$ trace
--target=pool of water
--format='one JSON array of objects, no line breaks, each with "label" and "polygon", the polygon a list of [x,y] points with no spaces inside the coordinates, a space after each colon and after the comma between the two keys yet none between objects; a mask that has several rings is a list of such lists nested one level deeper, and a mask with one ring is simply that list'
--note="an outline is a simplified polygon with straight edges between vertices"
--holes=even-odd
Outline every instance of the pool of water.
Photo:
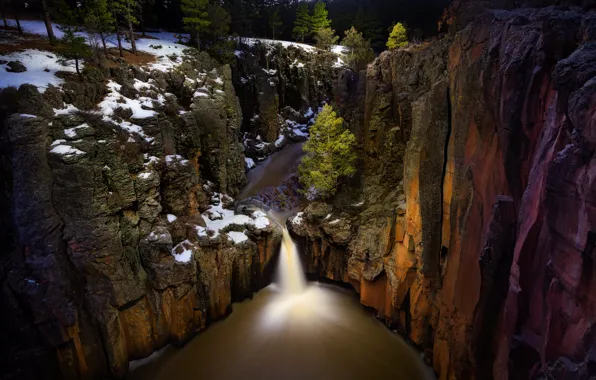
[{"label": "pool of water", "polygon": [[128,378],[142,380],[191,379],[395,379],[419,380],[435,378],[417,353],[396,334],[390,331],[360,305],[350,292],[334,286],[310,283],[305,291],[291,296],[284,294],[274,284],[255,294],[253,299],[234,305],[232,314],[226,319],[211,326],[182,348],[164,350],[158,358],[133,371]]}]

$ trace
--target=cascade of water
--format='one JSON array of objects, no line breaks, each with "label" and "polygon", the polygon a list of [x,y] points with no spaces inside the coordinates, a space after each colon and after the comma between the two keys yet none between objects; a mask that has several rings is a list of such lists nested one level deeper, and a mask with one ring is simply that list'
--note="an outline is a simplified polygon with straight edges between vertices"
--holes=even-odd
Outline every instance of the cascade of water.
[{"label": "cascade of water", "polygon": [[278,271],[279,279],[282,293],[287,294],[298,294],[304,292],[306,288],[306,280],[296,246],[291,237],[287,229],[284,226]]}]

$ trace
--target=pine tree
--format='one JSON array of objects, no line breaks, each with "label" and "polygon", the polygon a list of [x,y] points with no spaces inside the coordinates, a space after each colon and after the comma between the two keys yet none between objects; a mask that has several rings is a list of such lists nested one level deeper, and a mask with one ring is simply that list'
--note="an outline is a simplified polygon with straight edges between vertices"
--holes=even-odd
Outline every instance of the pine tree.
[{"label": "pine tree", "polygon": [[220,61],[229,63],[234,61],[235,58],[234,51],[235,42],[229,38],[231,19],[229,12],[223,7],[214,2],[208,5],[207,11],[209,18],[210,26],[204,34],[208,43],[209,53],[213,56],[217,57]]},{"label": "pine tree", "polygon": [[89,47],[86,43],[85,38],[81,36],[75,34],[74,29],[71,28],[64,31],[64,35],[62,41],[66,48],[62,51],[62,55],[69,59],[74,59],[75,63],[76,71],[79,76],[81,75],[79,67],[79,60],[87,57],[90,55],[90,51]]},{"label": "pine tree", "polygon": [[62,49],[61,54],[66,58],[75,60],[76,71],[79,76],[81,75],[79,67],[79,60],[89,56],[89,49],[83,36],[77,35],[77,32],[81,32],[81,28],[78,24],[78,19],[77,14],[73,9],[69,7],[65,0],[56,0],[53,5],[57,15],[57,22],[60,23],[59,28],[63,33],[63,37],[61,41],[64,45],[64,49]]},{"label": "pine tree", "polygon": [[317,46],[321,49],[329,49],[331,45],[337,44],[339,37],[335,35],[335,30],[328,28],[320,28],[316,33],[314,39]]},{"label": "pine tree", "polygon": [[353,27],[345,32],[345,36],[342,41],[342,45],[349,49],[348,60],[349,65],[354,69],[358,71],[365,69],[368,63],[374,59],[375,55],[369,40],[364,39],[362,34]]},{"label": "pine tree", "polygon": [[280,28],[283,24],[279,15],[279,9],[277,8],[276,7],[269,17],[269,27],[271,28],[272,32],[272,39],[275,40],[276,33],[276,29]]},{"label": "pine tree", "polygon": [[326,198],[335,194],[339,178],[343,176],[351,176],[356,172],[355,165],[356,155],[354,151],[355,137],[351,132],[343,127],[343,119],[337,116],[330,105],[326,105],[316,119],[315,123],[311,128],[309,141],[305,143],[303,149],[307,154],[302,160],[299,169],[299,179],[305,189],[306,196],[311,199],[318,198]]},{"label": "pine tree", "polygon": [[408,45],[408,41],[407,34],[406,30],[402,23],[396,23],[393,27],[386,45],[390,49],[395,49],[405,47]]},{"label": "pine tree", "polygon": [[19,34],[23,34],[23,31],[20,22],[20,14],[22,3],[20,0],[9,0],[12,5],[11,10],[12,8],[13,16],[15,17],[15,21],[17,26],[17,29]]},{"label": "pine tree", "polygon": [[185,16],[183,19],[184,26],[191,34],[192,38],[196,39],[197,48],[200,52],[200,34],[210,25],[209,16],[207,10],[208,4],[208,0],[180,0],[181,9]]},{"label": "pine tree", "polygon": [[328,11],[324,2],[320,1],[315,4],[314,12],[311,18],[311,22],[310,33],[316,34],[320,29],[325,28],[329,28],[332,22],[328,18]]},{"label": "pine tree", "polygon": [[104,52],[107,56],[106,36],[115,30],[115,20],[113,14],[108,9],[108,0],[90,0],[87,4],[86,13],[84,21],[87,31],[91,34],[98,35],[101,41]]},{"label": "pine tree", "polygon": [[249,25],[247,13],[247,7],[245,4],[244,0],[232,0],[231,6],[230,6],[231,26],[232,31],[243,37],[248,37],[249,33]]},{"label": "pine tree", "polygon": [[44,21],[46,28],[49,40],[52,45],[56,43],[56,39],[53,32],[51,19],[50,18],[50,10],[49,8],[46,0],[41,0],[41,4]]},{"label": "pine tree", "polygon": [[150,21],[155,19],[155,0],[140,0],[140,6],[141,10],[138,15],[140,29],[144,38],[146,35],[146,24],[148,20]]},{"label": "pine tree", "polygon": [[304,42],[305,36],[309,33],[311,17],[309,13],[308,4],[305,2],[303,2],[298,5],[296,15],[296,19],[294,23],[293,36],[294,40],[299,40],[300,42]]},{"label": "pine tree", "polygon": [[131,45],[131,50],[134,55],[137,51],[134,33],[134,25],[138,25],[138,20],[135,16],[135,12],[138,10],[139,6],[138,0],[113,0],[112,5],[115,13],[121,17],[128,29]]}]

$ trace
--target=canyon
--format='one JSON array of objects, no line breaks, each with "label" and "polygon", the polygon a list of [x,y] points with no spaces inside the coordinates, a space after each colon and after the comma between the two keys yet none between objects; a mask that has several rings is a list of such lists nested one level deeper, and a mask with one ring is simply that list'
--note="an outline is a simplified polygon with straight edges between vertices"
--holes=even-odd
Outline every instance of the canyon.
[{"label": "canyon", "polygon": [[[182,346],[214,322],[229,315],[232,305],[269,284],[283,230],[253,207],[256,203],[284,207],[297,196],[295,178],[247,202],[242,200],[247,170],[291,142],[304,142],[306,128],[319,105],[326,101],[334,105],[358,140],[358,173],[343,183],[333,200],[311,202],[287,221],[310,277],[347,284],[358,292],[360,301],[419,350],[439,379],[589,379],[596,375],[596,304],[593,157],[596,142],[591,133],[596,126],[596,13],[591,2],[569,1],[554,6],[538,1],[458,1],[449,9],[449,32],[430,41],[382,54],[360,73],[337,64],[334,53],[260,44],[237,51],[235,64],[223,66],[205,53],[187,52],[176,67],[161,71],[121,63],[105,70],[87,70],[84,80],[72,77],[59,88],[50,85],[42,94],[30,84],[0,91],[2,189],[0,219],[2,307],[0,329],[2,378],[124,378],[131,360],[143,358],[169,344]],[[111,106],[108,120],[93,110],[97,103]],[[131,106],[135,100],[147,104],[139,109]]]}]

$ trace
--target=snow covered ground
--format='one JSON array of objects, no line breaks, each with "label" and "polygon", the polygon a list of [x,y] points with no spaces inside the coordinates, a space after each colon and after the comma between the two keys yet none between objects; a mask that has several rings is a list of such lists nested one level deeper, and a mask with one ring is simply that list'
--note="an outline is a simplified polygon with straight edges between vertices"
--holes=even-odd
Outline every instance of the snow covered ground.
[{"label": "snow covered ground", "polygon": [[[258,43],[269,45],[281,44],[284,48],[293,47],[300,48],[308,52],[313,52],[318,49],[314,46],[310,45],[291,41],[277,40],[268,39],[260,38],[255,38],[241,37],[240,42],[245,44],[249,46],[253,46]],[[340,45],[332,45],[330,49],[332,53],[337,54],[344,54],[349,50],[345,47]]]},{"label": "snow covered ground", "polygon": [[[0,88],[11,87],[18,87],[26,82],[38,87],[40,92],[44,92],[50,84],[58,86],[64,81],[55,75],[56,71],[76,72],[74,61],[63,61],[56,54],[44,51],[30,49],[20,52],[16,52],[4,55],[0,55],[0,60],[7,61],[19,61],[28,69],[25,72],[17,73],[5,71],[1,71],[0,80]],[[5,70],[9,67],[5,64],[0,67]]]},{"label": "snow covered ground", "polygon": [[[0,88],[11,87],[18,87],[25,83],[33,84],[43,93],[49,84],[58,86],[63,83],[63,80],[55,76],[56,71],[75,72],[74,60],[63,62],[56,54],[45,51],[34,50],[30,49],[20,52],[16,52],[0,56],[0,60],[9,61],[19,61],[27,68],[27,72],[19,73],[1,72],[0,79]],[[177,43],[177,39],[173,33],[159,32],[157,33],[145,33],[154,38],[141,38],[136,41],[137,49],[156,56],[156,61],[148,65],[148,69],[156,69],[162,71],[166,71],[182,63],[183,50],[188,47]],[[21,20],[21,26],[25,32],[45,37],[47,33],[44,22],[40,20]],[[117,47],[117,40],[115,34],[107,37],[107,47]],[[53,24],[53,30],[56,38],[63,38],[63,32],[59,29],[57,24]],[[130,43],[123,39],[122,44],[125,49],[130,49]],[[89,41],[90,37],[87,33],[81,32]],[[14,20],[9,20],[10,26],[15,24]],[[7,68],[6,64],[1,66],[3,70]],[[18,39],[14,45],[18,48]],[[81,62],[80,67],[84,67]]]}]

